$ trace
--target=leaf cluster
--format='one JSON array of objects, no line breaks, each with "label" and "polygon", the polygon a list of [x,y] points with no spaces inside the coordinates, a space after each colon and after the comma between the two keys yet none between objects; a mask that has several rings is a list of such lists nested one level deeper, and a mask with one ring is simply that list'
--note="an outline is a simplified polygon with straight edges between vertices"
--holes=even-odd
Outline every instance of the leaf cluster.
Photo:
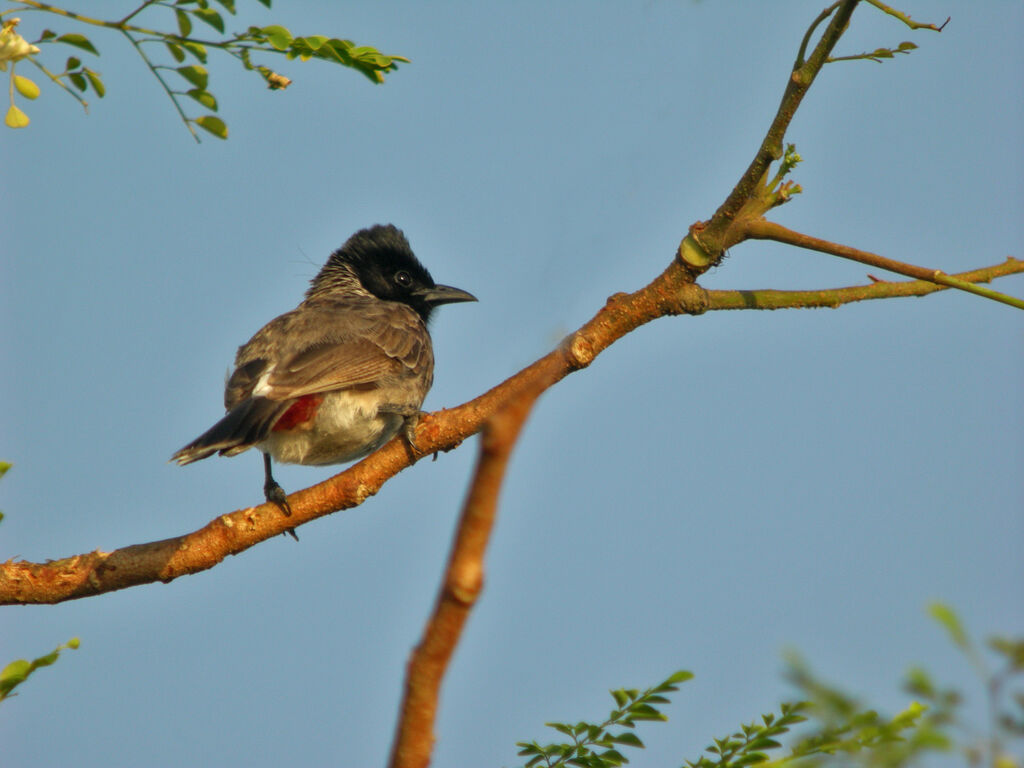
[{"label": "leaf cluster", "polygon": [[[384,54],[370,46],[358,46],[352,41],[324,35],[295,36],[281,25],[248,26],[245,31],[232,34],[227,32],[226,18],[236,15],[236,0],[175,0],[171,2],[144,0],[140,6],[120,20],[100,20],[30,0],[20,0],[21,7],[52,13],[83,24],[119,32],[134,48],[170,99],[186,127],[198,142],[196,126],[221,139],[228,138],[228,126],[217,114],[220,104],[209,87],[210,73],[207,67],[210,50],[218,50],[237,60],[245,70],[256,72],[271,90],[284,90],[292,81],[265,64],[254,61],[254,56],[284,56],[288,61],[316,59],[355,70],[375,83],[383,83],[386,74],[397,69],[399,62],[409,62],[406,57]],[[89,106],[81,95],[91,89],[100,98],[107,90],[98,71],[82,65],[78,58],[69,57],[62,72],[51,72],[35,55],[40,49],[35,47],[35,52],[25,56],[55,83],[77,99],[85,109]],[[100,51],[87,36],[78,32],[59,35],[51,30],[44,30],[36,44],[64,43],[98,56]],[[26,98],[35,98],[40,89],[31,81],[19,75],[14,87]],[[14,105],[7,121],[12,128],[28,125],[28,117]],[[140,26],[135,21],[147,11],[156,19],[168,22],[161,28]],[[186,108],[187,100],[195,101],[209,113],[192,116]],[[199,29],[213,30],[219,36],[209,39],[196,35]],[[264,7],[271,7],[271,0],[258,0]],[[162,63],[168,54],[173,63]]]},{"label": "leaf cluster", "polygon": [[[961,722],[962,695],[955,690],[941,688],[924,669],[913,667],[906,676],[903,689],[914,699],[900,712],[889,718],[860,703],[852,695],[820,679],[795,653],[789,656],[787,673],[802,699],[780,705],[778,714],[769,713],[723,737],[714,739],[701,756],[684,762],[684,768],[740,768],[754,765],[824,767],[900,768],[918,764],[930,754],[959,752],[969,765],[989,765],[998,768],[1024,768],[1024,758],[1011,756],[1010,745],[1024,739],[1024,638],[992,637],[986,647],[998,662],[994,672],[976,647],[953,610],[942,604],[933,604],[929,612],[971,662],[987,694],[992,721],[981,736]],[[646,690],[622,689],[611,691],[616,707],[602,723],[546,723],[570,740],[560,743],[518,742],[519,755],[530,759],[524,766],[576,766],[609,768],[629,762],[618,749],[623,745],[641,748],[645,745],[631,729],[641,720],[668,720],[657,707],[670,702],[665,694],[677,690],[677,684],[692,678],[689,672],[679,671],[659,685]],[[781,739],[797,727],[785,746]]]},{"label": "leaf cluster", "polygon": [[713,740],[713,744],[704,750],[715,757],[700,756],[696,761],[685,761],[688,768],[735,768],[767,762],[769,758],[765,752],[782,747],[777,738],[787,733],[791,727],[807,720],[803,713],[811,706],[808,702],[782,703],[778,717],[771,713],[761,715],[761,724],[754,722],[741,726],[739,730],[725,737]]},{"label": "leaf cluster", "polygon": [[883,59],[892,59],[899,55],[907,55],[919,47],[911,41],[903,41],[893,48],[879,47],[873,51],[852,55],[833,57],[827,58],[827,63],[842,61],[867,60],[873,61],[877,63],[883,63]]},{"label": "leaf cluster", "polygon": [[542,765],[551,768],[558,766],[582,766],[586,768],[613,768],[630,762],[619,750],[620,746],[643,748],[643,742],[632,730],[637,722],[668,720],[656,706],[670,703],[665,694],[678,690],[678,684],[692,679],[692,673],[681,669],[670,676],[663,682],[642,692],[636,689],[618,689],[610,691],[616,706],[602,723],[594,724],[581,721],[575,724],[548,722],[547,726],[570,738],[571,742],[540,744],[536,741],[517,743],[520,756],[529,757],[525,768]]}]

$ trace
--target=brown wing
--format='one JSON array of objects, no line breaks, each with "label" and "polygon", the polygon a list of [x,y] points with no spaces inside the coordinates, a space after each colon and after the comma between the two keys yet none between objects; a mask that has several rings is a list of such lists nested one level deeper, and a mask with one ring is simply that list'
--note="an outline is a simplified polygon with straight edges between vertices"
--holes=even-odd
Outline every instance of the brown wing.
[{"label": "brown wing", "polygon": [[354,301],[350,299],[344,302],[318,302],[304,304],[301,313],[294,311],[277,318],[258,332],[238,353],[235,371],[227,383],[224,401],[228,409],[254,394],[257,387],[261,396],[278,401],[293,399],[305,395],[393,381],[407,376],[432,375],[433,359],[429,336],[420,317],[405,305],[374,300]]}]

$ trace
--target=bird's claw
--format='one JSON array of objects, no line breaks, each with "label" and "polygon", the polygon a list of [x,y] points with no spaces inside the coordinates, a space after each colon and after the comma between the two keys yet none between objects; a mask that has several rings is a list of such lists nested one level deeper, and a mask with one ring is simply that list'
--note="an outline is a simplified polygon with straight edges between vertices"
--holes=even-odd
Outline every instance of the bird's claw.
[{"label": "bird's claw", "polygon": [[[284,515],[290,517],[292,513],[291,508],[287,500],[286,495],[282,487],[275,482],[267,482],[264,487],[265,497],[268,502],[276,504],[281,510]],[[288,528],[284,533],[290,535],[295,541],[299,540],[294,528]]]}]

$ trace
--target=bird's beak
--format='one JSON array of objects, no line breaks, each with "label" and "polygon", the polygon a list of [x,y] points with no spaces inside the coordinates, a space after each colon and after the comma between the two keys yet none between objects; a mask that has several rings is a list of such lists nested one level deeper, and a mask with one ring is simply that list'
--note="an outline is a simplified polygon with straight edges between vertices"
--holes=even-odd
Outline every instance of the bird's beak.
[{"label": "bird's beak", "polygon": [[434,287],[422,290],[417,292],[420,298],[429,305],[434,306],[451,303],[477,301],[477,298],[468,292],[454,287],[443,285],[435,285]]}]

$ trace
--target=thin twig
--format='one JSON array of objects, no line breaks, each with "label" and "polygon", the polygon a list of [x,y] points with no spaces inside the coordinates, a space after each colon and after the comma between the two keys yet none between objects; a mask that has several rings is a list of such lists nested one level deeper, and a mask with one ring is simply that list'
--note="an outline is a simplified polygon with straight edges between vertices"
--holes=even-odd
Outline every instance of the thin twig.
[{"label": "thin twig", "polygon": [[821,23],[831,15],[841,3],[837,1],[823,10],[815,20],[810,25],[803,38],[799,47],[795,63],[793,69],[796,70],[803,66],[805,62],[806,51],[814,32]]},{"label": "thin twig", "polygon": [[[859,301],[923,296],[949,289],[945,286],[924,280],[891,282],[873,279],[872,284],[822,290],[785,290],[767,289],[745,290],[708,290],[709,310],[762,310],[832,308]],[[956,278],[969,283],[987,282],[1007,275],[1024,273],[1024,261],[1009,258],[1001,264],[957,274]]]},{"label": "thin twig", "polygon": [[744,222],[743,233],[747,238],[772,240],[803,248],[813,250],[885,269],[892,272],[950,287],[1012,306],[1024,310],[1024,300],[1011,296],[950,276],[942,271],[918,266],[895,260],[872,253],[797,232],[765,219],[759,219]]},{"label": "thin twig", "polygon": [[845,30],[859,0],[842,0],[809,57],[805,60],[800,57],[790,75],[778,110],[756,154],[739,181],[708,222],[692,233],[706,252],[713,256],[708,268],[719,261],[725,250],[737,241],[728,232],[743,209],[755,196],[773,161],[782,158],[785,134],[802,100]]},{"label": "thin twig", "polygon": [[38,62],[34,56],[26,59],[39,69],[57,85],[78,101],[85,111],[88,113],[88,102],[81,96],[65,84],[58,75],[53,74],[49,69],[39,62]]},{"label": "thin twig", "polygon": [[142,4],[122,18],[118,23],[119,26],[124,26],[134,17],[151,6],[161,1],[159,0],[145,0]]},{"label": "thin twig", "polygon": [[926,29],[941,32],[946,25],[950,20],[950,16],[945,20],[942,25],[938,25],[913,21],[909,15],[891,7],[880,0],[867,0],[868,3],[877,8],[886,14],[894,17],[902,22],[912,30],[921,29]]},{"label": "thin twig", "polygon": [[147,67],[156,78],[172,102],[181,119],[197,143],[201,143],[200,137],[178,101],[176,93],[168,85],[156,67],[151,61],[141,46],[126,29],[121,29],[122,34],[126,37],[144,62]]}]

